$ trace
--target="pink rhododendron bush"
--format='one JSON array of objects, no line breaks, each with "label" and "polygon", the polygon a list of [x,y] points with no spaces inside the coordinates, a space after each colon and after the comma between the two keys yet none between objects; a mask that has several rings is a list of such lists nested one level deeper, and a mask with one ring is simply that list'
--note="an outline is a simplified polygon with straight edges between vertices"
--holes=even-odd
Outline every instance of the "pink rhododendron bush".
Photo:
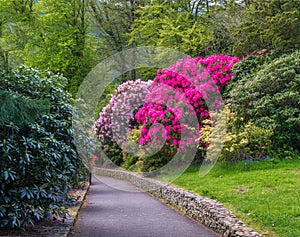
[{"label": "pink rhododendron bush", "polygon": [[175,154],[179,152],[194,155],[198,145],[204,147],[209,144],[202,142],[199,132],[202,126],[202,121],[212,119],[209,112],[214,112],[222,108],[222,100],[221,93],[229,82],[233,75],[231,68],[238,60],[237,58],[224,55],[214,55],[207,57],[186,58],[165,69],[158,70],[153,82],[131,81],[121,85],[109,103],[102,111],[99,119],[95,124],[94,128],[100,140],[104,143],[112,139],[116,141],[119,145],[126,141],[129,132],[139,130],[139,137],[135,139],[139,145],[140,151],[139,168],[143,171],[153,170],[165,164],[172,159]]},{"label": "pink rhododendron bush", "polygon": [[155,125],[149,132],[148,128],[150,124],[163,124],[165,129],[163,135],[166,141],[178,148],[182,147],[187,143],[193,143],[199,135],[198,133],[188,133],[197,137],[192,137],[193,141],[188,136],[187,141],[176,140],[183,126],[180,121],[184,117],[188,121],[196,116],[201,125],[202,120],[209,118],[208,103],[211,110],[219,109],[221,106],[221,101],[220,92],[233,76],[233,72],[229,72],[233,65],[239,60],[233,57],[221,55],[216,55],[210,57],[202,58],[198,57],[193,59],[189,58],[180,61],[166,69],[159,70],[150,90],[146,97],[147,102],[138,112],[135,117],[139,123],[143,125],[139,142],[141,144],[145,144],[147,141],[150,146],[149,141],[152,133],[156,133],[158,129]]},{"label": "pink rhododendron bush", "polygon": [[[117,165],[121,165],[123,161],[123,156],[121,147],[127,137],[127,133],[131,130],[137,127],[137,123],[134,116],[140,106],[141,107],[143,105],[145,96],[149,93],[149,89],[152,83],[151,80],[146,82],[139,80],[134,81],[128,81],[122,84],[116,89],[109,102],[102,110],[99,114],[99,118],[94,124],[93,129],[96,135],[103,146],[106,156]],[[101,159],[96,162],[102,164],[103,160]]]},{"label": "pink rhododendron bush", "polygon": [[131,129],[136,128],[137,124],[135,120],[134,115],[139,107],[143,105],[145,96],[149,93],[149,88],[153,81],[146,81],[148,82],[138,80],[134,81],[128,81],[120,85],[116,90],[109,103],[102,110],[99,114],[99,119],[95,123],[93,128],[100,141],[104,144],[113,140],[121,144],[126,140],[126,135]]},{"label": "pink rhododendron bush", "polygon": [[[135,117],[138,123],[142,125],[140,135],[139,144],[148,149],[151,153],[152,143],[156,144],[156,147],[162,147],[157,155],[153,157],[145,157],[147,165],[142,170],[149,170],[149,168],[156,168],[157,160],[153,161],[153,159],[162,159],[162,155],[172,159],[174,153],[181,151],[187,153],[193,154],[191,147],[196,145],[207,146],[209,143],[202,143],[199,132],[202,126],[202,120],[210,119],[210,113],[219,110],[222,105],[222,98],[220,93],[229,82],[233,75],[230,71],[232,67],[238,60],[237,58],[223,55],[215,55],[208,57],[187,58],[179,61],[175,64],[166,69],[158,70],[157,75],[146,98],[147,103],[138,111]],[[164,156],[164,162],[169,161]],[[158,164],[159,167],[164,164]]]}]

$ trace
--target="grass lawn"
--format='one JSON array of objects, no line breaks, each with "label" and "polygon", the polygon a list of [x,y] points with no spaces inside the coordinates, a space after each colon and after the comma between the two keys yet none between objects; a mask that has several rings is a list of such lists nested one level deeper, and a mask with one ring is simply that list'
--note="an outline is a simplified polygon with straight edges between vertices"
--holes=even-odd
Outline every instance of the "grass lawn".
[{"label": "grass lawn", "polygon": [[249,226],[267,236],[300,237],[300,159],[295,160],[273,161],[264,161],[253,163],[249,163],[241,162],[237,164],[216,164],[212,171],[204,177],[199,177],[199,167],[195,166],[191,166],[187,171],[173,182],[173,185],[181,187],[194,193],[214,199],[223,204],[234,213]]}]

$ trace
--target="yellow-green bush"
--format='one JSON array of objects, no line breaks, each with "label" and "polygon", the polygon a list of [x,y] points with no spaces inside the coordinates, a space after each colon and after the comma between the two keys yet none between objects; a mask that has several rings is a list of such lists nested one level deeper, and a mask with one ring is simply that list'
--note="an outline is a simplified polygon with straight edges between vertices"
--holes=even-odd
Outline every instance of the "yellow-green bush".
[{"label": "yellow-green bush", "polygon": [[219,145],[223,143],[222,151],[220,155],[219,160],[233,161],[237,161],[245,159],[251,159],[256,160],[263,159],[269,154],[271,145],[271,138],[273,134],[272,129],[267,129],[256,126],[252,122],[248,122],[243,125],[244,119],[236,116],[235,114],[230,111],[230,105],[227,105],[225,110],[226,112],[226,119],[227,131],[225,137],[221,136],[211,136],[213,129],[219,129],[216,127],[212,126],[212,120],[205,120],[204,122],[205,124],[201,130],[201,138],[203,142],[209,142],[212,150],[214,149],[214,146]]}]

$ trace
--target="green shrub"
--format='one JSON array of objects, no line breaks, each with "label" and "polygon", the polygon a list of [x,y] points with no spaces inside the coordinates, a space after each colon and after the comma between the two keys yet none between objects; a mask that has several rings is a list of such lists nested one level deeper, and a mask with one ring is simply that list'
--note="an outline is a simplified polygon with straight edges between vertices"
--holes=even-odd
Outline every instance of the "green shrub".
[{"label": "green shrub", "polygon": [[1,100],[0,109],[0,127],[4,126],[6,122],[12,122],[16,125],[20,127],[24,126],[26,123],[33,122],[41,116],[41,114],[46,113],[50,107],[50,104],[45,100],[33,100],[27,97],[20,95],[16,93],[3,90],[0,90],[0,102]]},{"label": "green shrub", "polygon": [[226,87],[226,91],[225,95],[228,96],[228,92],[230,92],[235,86],[235,82],[245,79],[245,77],[252,77],[260,70],[268,64],[270,63],[284,54],[283,50],[281,49],[275,49],[277,50],[267,51],[268,50],[255,51],[253,52],[242,60],[233,65],[232,70],[234,74],[234,76],[231,80],[229,85]]},{"label": "green shrub", "polygon": [[[146,151],[142,149],[138,142],[140,135],[142,127],[143,126],[139,126],[139,128],[130,130],[127,134],[127,140],[122,145],[123,159],[124,163],[122,165],[124,168],[142,172],[146,175],[151,175],[158,172],[157,170],[168,163],[172,159],[176,153],[176,149],[171,144],[165,144],[157,153],[150,156],[146,154],[148,154]],[[148,146],[148,152],[152,152]]]},{"label": "green shrub", "polygon": [[233,111],[245,119],[245,123],[249,122],[253,122],[256,127],[267,128],[272,127],[274,131],[273,141],[273,149],[279,149],[285,147],[290,147],[299,151],[300,149],[300,98],[300,50],[296,52],[284,55],[268,63],[264,63],[257,71],[244,76],[231,85],[231,90],[228,95],[232,97]]},{"label": "green shrub", "polygon": [[0,71],[0,84],[4,90],[20,95],[24,99],[25,97],[32,101],[49,101],[49,111],[40,110],[40,114],[32,120],[24,121],[23,127],[10,121],[6,121],[1,125],[0,134],[0,210],[0,227],[4,227],[17,228],[32,225],[37,221],[52,214],[64,214],[64,206],[71,200],[68,194],[72,184],[77,183],[82,177],[83,166],[74,146],[71,129],[72,113],[71,96],[63,90],[68,80],[60,76],[47,71],[38,71],[23,66],[13,71]]},{"label": "green shrub", "polygon": [[131,170],[136,168],[136,164],[138,161],[138,157],[134,155],[123,153],[123,157],[124,163],[123,161],[122,167],[124,167],[126,169]]},{"label": "green shrub", "polygon": [[139,136],[140,138],[141,127],[137,128],[139,129],[134,129],[130,130],[127,134],[127,140],[122,144],[123,160],[124,161],[122,165],[124,168],[129,169],[136,169],[136,163],[138,162],[140,154],[140,148],[138,142]]},{"label": "green shrub", "polygon": [[227,88],[229,90],[231,89],[235,82],[240,80],[247,76],[255,74],[264,64],[270,61],[269,57],[265,56],[250,55],[233,66],[232,70],[234,71],[234,76],[229,85]]},{"label": "green shrub", "polygon": [[[122,144],[122,148],[123,158],[124,163],[122,164],[124,168],[142,172],[145,175],[151,175],[158,172],[157,170],[168,163],[172,159],[176,153],[176,148],[169,143],[165,144],[162,148],[159,149],[157,153],[152,155],[147,155],[153,152],[150,147],[146,147],[148,148],[144,150],[138,142],[140,138],[141,131],[143,126],[139,126],[139,128],[130,130],[127,134],[127,140]],[[152,149],[156,149],[155,145]]]},{"label": "green shrub", "polygon": [[123,160],[122,150],[118,144],[118,143],[114,141],[110,141],[105,143],[103,151],[104,151],[106,155],[115,165],[120,166],[122,164]]},{"label": "green shrub", "polygon": [[140,170],[142,172],[147,175],[158,174],[158,169],[162,167],[168,163],[173,158],[176,153],[176,149],[173,148],[167,145],[164,145],[159,151],[159,152],[151,156],[146,156],[144,155],[140,156],[138,161],[136,165]]}]

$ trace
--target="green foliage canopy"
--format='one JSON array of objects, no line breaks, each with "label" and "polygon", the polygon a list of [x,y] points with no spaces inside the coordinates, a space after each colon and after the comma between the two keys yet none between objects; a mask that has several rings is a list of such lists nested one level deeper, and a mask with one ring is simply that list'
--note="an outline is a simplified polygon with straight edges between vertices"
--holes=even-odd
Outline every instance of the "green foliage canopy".
[{"label": "green foliage canopy", "polygon": [[34,100],[24,96],[11,92],[3,90],[0,90],[0,102],[1,100],[0,109],[0,126],[4,126],[6,122],[7,123],[11,122],[19,127],[21,127],[27,123],[31,122],[31,123],[38,119],[41,114],[46,113],[49,109],[49,102],[45,100]]},{"label": "green foliage canopy", "polygon": [[154,46],[162,46],[177,49],[192,56],[196,56],[203,52],[203,49],[209,44],[212,39],[212,32],[203,25],[204,21],[192,12],[183,9],[180,11],[177,4],[174,5],[158,1],[154,1],[148,5],[140,8],[136,13],[139,14],[139,18],[134,22],[130,36],[130,42],[136,41],[139,45]]},{"label": "green foliage canopy", "polygon": [[300,2],[297,0],[271,0],[267,1],[263,0],[255,0],[241,12],[241,25],[233,32],[233,37],[237,43],[235,44],[234,49],[236,55],[244,55],[254,50],[267,49],[272,49],[281,48],[285,50],[298,49],[300,46]]}]

